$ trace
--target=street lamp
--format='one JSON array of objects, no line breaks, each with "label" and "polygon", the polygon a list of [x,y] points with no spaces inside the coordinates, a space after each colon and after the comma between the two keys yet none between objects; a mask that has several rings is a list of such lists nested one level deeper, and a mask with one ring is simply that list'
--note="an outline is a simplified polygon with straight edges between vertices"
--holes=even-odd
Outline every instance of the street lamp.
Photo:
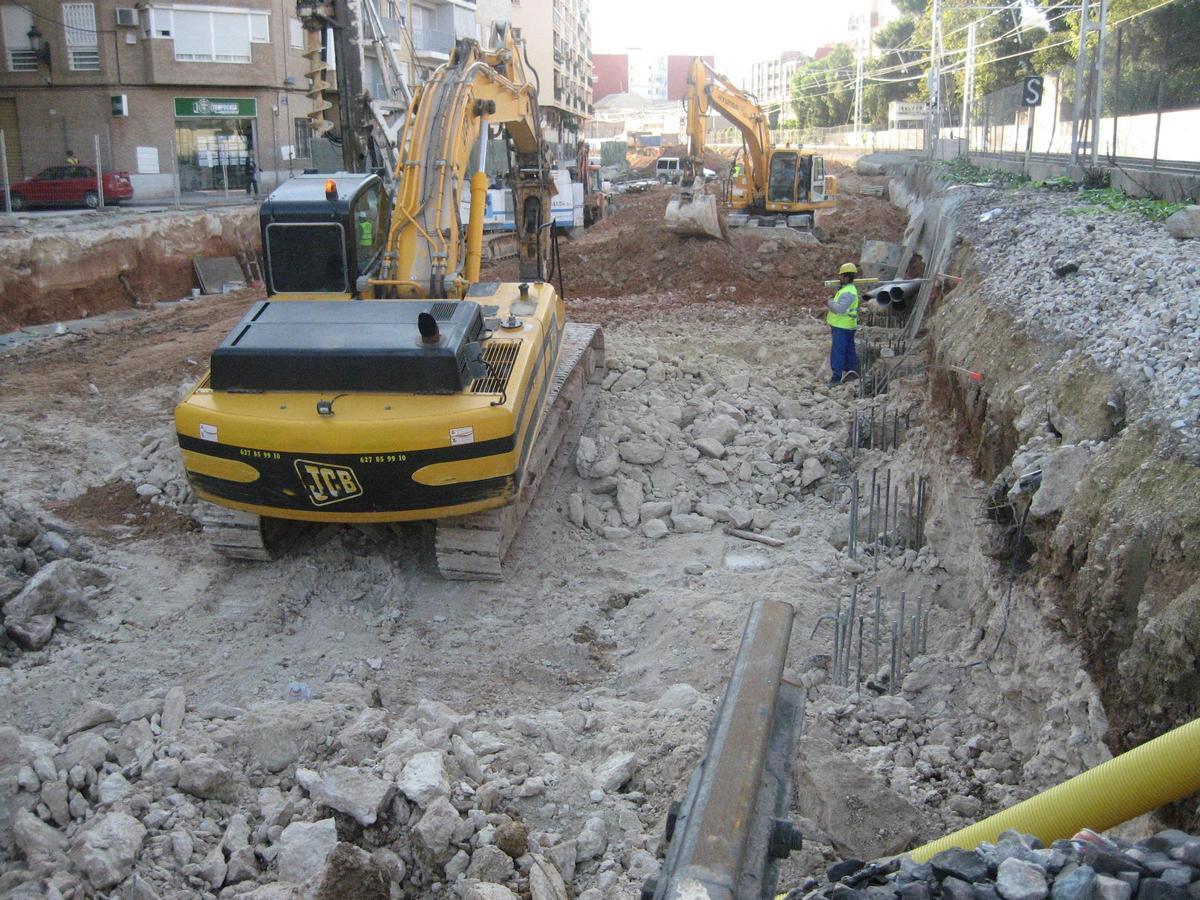
[{"label": "street lamp", "polygon": [[49,69],[51,65],[49,44],[35,24],[27,31],[27,36],[36,61],[40,64],[44,64]]}]

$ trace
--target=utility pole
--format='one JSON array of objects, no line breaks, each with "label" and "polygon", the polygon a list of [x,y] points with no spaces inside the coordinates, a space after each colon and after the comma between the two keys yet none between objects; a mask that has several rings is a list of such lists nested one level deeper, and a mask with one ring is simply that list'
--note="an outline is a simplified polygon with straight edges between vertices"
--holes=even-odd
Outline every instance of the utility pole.
[{"label": "utility pole", "polygon": [[941,0],[933,0],[931,23],[931,58],[928,87],[929,95],[930,123],[926,133],[930,158],[936,157],[936,147],[942,121],[941,108],[941,72],[943,48],[943,41],[941,15],[942,5]]},{"label": "utility pole", "polygon": [[862,145],[861,133],[862,129],[862,107],[864,75],[864,64],[866,33],[865,23],[860,21],[860,26],[858,31],[855,88],[854,113],[854,132],[856,145]]},{"label": "utility pole", "polygon": [[970,151],[972,108],[974,92],[976,48],[976,28],[977,22],[973,21],[968,25],[967,46],[963,92],[963,101],[961,121],[964,137],[964,156],[969,159]]},{"label": "utility pole", "polygon": [[[1079,29],[1079,41],[1075,77],[1074,112],[1072,130],[1072,165],[1078,165],[1083,147],[1083,117],[1086,113],[1090,121],[1087,129],[1091,147],[1091,166],[1096,168],[1098,161],[1099,137],[1099,124],[1102,105],[1102,83],[1105,36],[1109,0],[1082,0]],[[1094,51],[1089,53],[1088,38],[1093,31],[1098,35]],[[1086,110],[1085,99],[1090,99],[1091,110]],[[1085,84],[1090,86],[1090,92],[1085,90]]]}]

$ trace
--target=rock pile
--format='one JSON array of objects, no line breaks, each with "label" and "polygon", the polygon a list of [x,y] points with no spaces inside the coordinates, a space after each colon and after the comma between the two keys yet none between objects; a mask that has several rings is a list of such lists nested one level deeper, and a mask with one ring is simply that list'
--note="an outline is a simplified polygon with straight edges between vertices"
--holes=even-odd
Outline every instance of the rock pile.
[{"label": "rock pile", "polygon": [[59,625],[70,626],[96,618],[91,599],[107,585],[107,578],[101,570],[78,561],[89,556],[88,550],[81,542],[57,530],[45,527],[35,514],[14,500],[0,496],[0,665],[4,664],[5,654],[17,648],[28,651],[44,648]]},{"label": "rock pile", "polygon": [[[764,531],[772,527],[784,506],[822,489],[832,498],[841,495],[829,474],[844,467],[849,392],[832,393],[823,388],[799,390],[760,371],[729,371],[729,358],[702,354],[685,358],[648,346],[639,348],[623,340],[623,357],[610,360],[610,371],[602,387],[610,393],[602,409],[594,415],[579,443],[574,464],[585,485],[569,497],[567,514],[574,524],[615,540],[637,533],[656,540],[670,533],[701,533],[723,524]],[[785,369],[779,378],[800,377],[794,370]]]},{"label": "rock pile", "polygon": [[165,505],[187,515],[191,515],[196,502],[183,468],[175,431],[171,426],[147,433],[143,440],[140,452],[126,464],[121,466],[109,476],[109,481],[122,480],[133,484],[138,495],[151,503]]},{"label": "rock pile", "polygon": [[18,863],[0,875],[0,896],[78,898],[104,892],[133,897],[366,898],[415,897],[441,893],[470,900],[634,897],[643,879],[656,873],[661,811],[648,806],[648,795],[681,784],[701,749],[711,704],[685,685],[676,685],[654,704],[584,697],[554,710],[488,719],[460,714],[440,703],[425,700],[396,714],[370,705],[370,692],[349,684],[329,683],[307,702],[266,701],[243,709],[216,702],[197,708],[179,686],[117,706],[95,701],[85,704],[51,737],[0,728],[0,861],[9,853]]},{"label": "rock pile", "polygon": [[927,862],[918,864],[905,856],[868,863],[858,859],[846,859],[829,866],[823,879],[811,879],[788,893],[787,899],[818,898],[849,900],[872,897],[898,897],[907,900],[927,900],[938,897],[950,900],[1044,900],[1131,900],[1191,900],[1200,895],[1200,838],[1181,831],[1167,830],[1134,844],[1084,831],[1069,840],[1057,840],[1047,849],[1036,837],[1006,830],[995,843],[983,843],[973,850],[953,848],[938,853]]}]

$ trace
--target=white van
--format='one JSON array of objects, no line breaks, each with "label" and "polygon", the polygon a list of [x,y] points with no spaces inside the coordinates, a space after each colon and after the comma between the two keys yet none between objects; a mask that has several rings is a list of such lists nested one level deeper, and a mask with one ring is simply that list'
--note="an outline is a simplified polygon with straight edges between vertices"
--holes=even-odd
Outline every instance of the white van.
[{"label": "white van", "polygon": [[662,157],[657,160],[656,167],[656,177],[660,184],[674,184],[679,182],[681,174],[681,160],[677,157]]}]

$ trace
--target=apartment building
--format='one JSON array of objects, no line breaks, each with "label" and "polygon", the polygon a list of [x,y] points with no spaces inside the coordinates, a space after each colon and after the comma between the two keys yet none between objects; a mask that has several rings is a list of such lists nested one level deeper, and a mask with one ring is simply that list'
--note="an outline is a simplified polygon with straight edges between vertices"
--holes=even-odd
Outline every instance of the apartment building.
[{"label": "apartment building", "polygon": [[[693,60],[694,55],[652,54],[633,49],[617,53],[594,54],[594,59],[593,95],[596,102],[606,96],[622,93],[631,93],[652,101],[679,101],[686,95],[688,71]],[[701,56],[709,66],[714,66],[714,56]]]},{"label": "apartment building", "polygon": [[590,0],[512,0],[511,21],[525,43],[529,61],[540,82],[539,101],[548,138],[561,144],[573,146],[582,135],[581,122],[593,115]]},{"label": "apartment building", "polygon": [[29,1],[0,4],[0,127],[4,133],[11,178],[31,176],[49,166],[63,163],[69,149],[85,164],[94,164],[97,138],[103,167],[131,172],[136,198],[172,195],[176,173],[183,190],[238,190],[245,185],[247,158],[255,158],[263,186],[304,167],[310,153],[303,34],[293,0],[220,0],[220,4],[94,0],[90,2]]},{"label": "apartment building", "polygon": [[777,58],[752,63],[746,89],[757,98],[759,104],[774,114],[782,110],[785,117],[791,114],[792,76],[810,57],[800,51],[784,51]]}]

